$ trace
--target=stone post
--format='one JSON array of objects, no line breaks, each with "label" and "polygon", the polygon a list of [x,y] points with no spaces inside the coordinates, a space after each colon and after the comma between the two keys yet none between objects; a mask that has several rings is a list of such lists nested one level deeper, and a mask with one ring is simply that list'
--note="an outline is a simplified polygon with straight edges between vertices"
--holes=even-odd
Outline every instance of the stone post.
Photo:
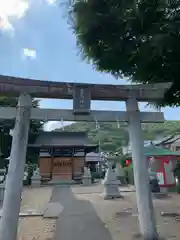
[{"label": "stone post", "polygon": [[148,176],[148,163],[144,154],[144,144],[142,136],[140,117],[137,100],[131,97],[126,103],[128,113],[129,121],[129,134],[132,147],[132,153],[133,167],[135,184],[136,190],[137,204],[139,215],[138,214],[141,234],[143,239],[148,240],[152,239],[154,240],[158,239],[155,220],[153,210],[152,196],[151,195]]},{"label": "stone post", "polygon": [[33,173],[33,175],[31,179],[31,183],[32,187],[40,187],[41,183],[41,180],[40,171],[38,167]]},{"label": "stone post", "polygon": [[99,161],[99,167],[98,171],[100,176],[101,179],[102,177],[102,163],[103,162]]},{"label": "stone post", "polygon": [[101,195],[105,200],[108,199],[118,198],[122,198],[122,195],[120,194],[119,187],[120,183],[117,179],[115,169],[112,169],[113,161],[116,159],[113,157],[109,157],[107,158],[108,162],[108,169],[106,173],[105,178],[103,182],[104,187],[104,191]]},{"label": "stone post", "polygon": [[86,186],[93,184],[92,183],[92,178],[91,173],[89,168],[85,167],[84,168],[83,180],[81,181],[83,181],[83,185]]},{"label": "stone post", "polygon": [[19,216],[22,190],[23,184],[24,171],[26,155],[27,148],[29,127],[31,110],[32,104],[32,100],[30,96],[26,94],[20,94],[17,110],[17,113],[13,135],[12,147],[11,150],[9,167],[6,182],[6,187],[3,205],[2,213],[2,217],[0,223],[0,240],[16,240],[17,236],[17,232]]}]

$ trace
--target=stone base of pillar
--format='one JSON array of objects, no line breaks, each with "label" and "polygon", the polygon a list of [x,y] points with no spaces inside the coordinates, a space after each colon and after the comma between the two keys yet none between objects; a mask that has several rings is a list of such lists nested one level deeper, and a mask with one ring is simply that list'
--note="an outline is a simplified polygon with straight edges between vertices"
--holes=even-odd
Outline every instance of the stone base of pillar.
[{"label": "stone base of pillar", "polygon": [[128,185],[125,177],[119,176],[118,175],[117,179],[120,183],[123,187],[124,186]]},{"label": "stone base of pillar", "polygon": [[37,178],[39,177],[35,178],[32,178],[31,181],[31,186],[34,187],[40,187],[41,183],[41,178]]},{"label": "stone base of pillar", "polygon": [[109,170],[108,170],[104,181],[103,182],[104,188],[104,192],[100,195],[105,199],[103,200],[110,199],[119,198],[123,198],[123,196],[121,194],[119,189],[120,181],[116,180],[116,176],[114,172]]},{"label": "stone base of pillar", "polygon": [[116,180],[116,182],[119,186],[122,185],[120,178],[121,177],[117,177]]},{"label": "stone base of pillar", "polygon": [[114,183],[108,183],[110,184],[105,184],[104,187],[104,191],[105,192],[101,193],[101,195],[104,199],[105,200],[113,199],[118,198],[123,198],[123,197],[120,193],[118,186],[120,184]]},{"label": "stone base of pillar", "polygon": [[84,176],[83,177],[82,181],[84,186],[87,186],[92,184],[92,180],[91,177],[87,176],[88,177]]}]

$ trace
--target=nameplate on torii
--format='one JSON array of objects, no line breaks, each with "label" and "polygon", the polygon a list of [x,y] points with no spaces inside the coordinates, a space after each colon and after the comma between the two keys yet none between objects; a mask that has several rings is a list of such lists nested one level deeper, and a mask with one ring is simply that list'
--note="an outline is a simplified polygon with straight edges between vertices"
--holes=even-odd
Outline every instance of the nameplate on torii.
[{"label": "nameplate on torii", "polygon": [[76,115],[85,114],[85,115],[90,113],[91,101],[91,92],[90,88],[83,85],[78,85],[80,84],[76,85],[75,84],[73,91],[73,113]]}]

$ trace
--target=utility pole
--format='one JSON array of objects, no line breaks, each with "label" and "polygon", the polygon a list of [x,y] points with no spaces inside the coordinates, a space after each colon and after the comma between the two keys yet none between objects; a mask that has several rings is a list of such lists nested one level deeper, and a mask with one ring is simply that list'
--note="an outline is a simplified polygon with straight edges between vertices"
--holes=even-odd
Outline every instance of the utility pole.
[{"label": "utility pole", "polygon": [[27,148],[29,127],[31,110],[32,104],[32,100],[30,96],[26,94],[21,94],[19,98],[16,117],[15,126],[13,134],[12,148],[11,149],[10,160],[7,178],[6,183],[5,194],[3,203],[2,216],[0,223],[0,240],[17,240],[17,233],[19,218],[20,207],[21,201],[21,196],[23,185],[23,180],[26,155]]},{"label": "utility pole", "polygon": [[140,119],[140,113],[137,100],[134,98],[130,98],[126,103],[127,112],[129,119],[129,134],[132,147],[132,156],[134,176],[135,183],[136,189],[136,193],[138,213],[141,234],[144,240],[154,240],[158,239],[158,237],[154,215],[152,198],[150,190],[148,175],[148,163],[144,153],[144,144],[142,136],[141,124]]}]

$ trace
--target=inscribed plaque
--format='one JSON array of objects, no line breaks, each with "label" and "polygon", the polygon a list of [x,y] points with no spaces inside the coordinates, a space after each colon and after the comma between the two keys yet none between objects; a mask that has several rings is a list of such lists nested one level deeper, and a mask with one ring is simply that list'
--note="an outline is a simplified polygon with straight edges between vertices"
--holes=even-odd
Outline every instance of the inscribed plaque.
[{"label": "inscribed plaque", "polygon": [[73,102],[73,110],[74,114],[88,114],[90,113],[91,97],[90,89],[88,87],[81,85],[77,85],[74,87]]}]

